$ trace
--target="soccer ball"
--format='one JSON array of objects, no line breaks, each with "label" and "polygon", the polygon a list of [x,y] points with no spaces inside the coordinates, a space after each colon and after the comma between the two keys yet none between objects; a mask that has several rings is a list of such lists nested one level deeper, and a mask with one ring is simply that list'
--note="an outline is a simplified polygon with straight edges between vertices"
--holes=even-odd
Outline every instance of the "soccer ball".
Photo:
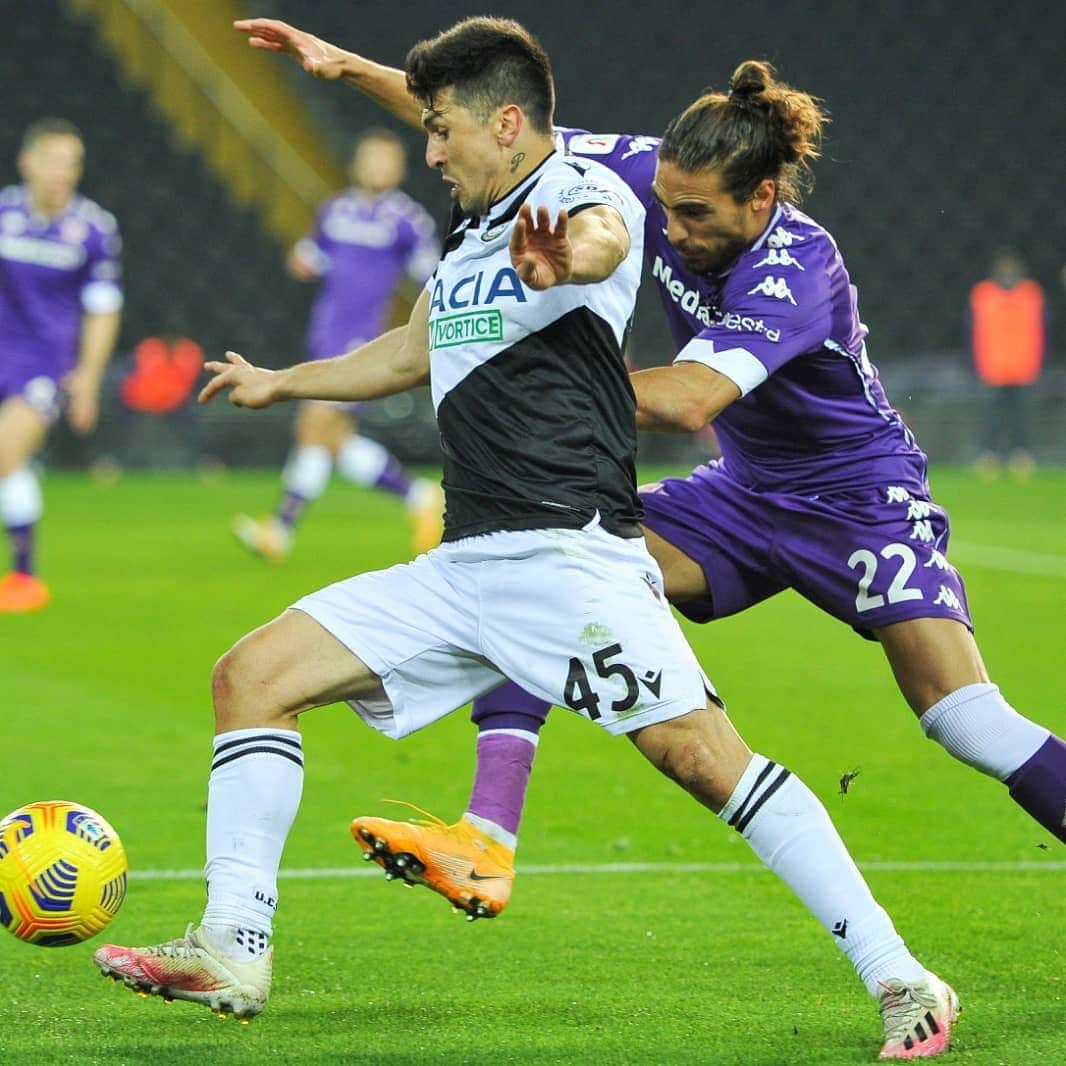
[{"label": "soccer ball", "polygon": [[99,814],[84,805],[63,801],[41,801],[22,806],[0,821],[0,923],[23,941],[53,948],[78,943],[96,935],[110,923],[125,897],[128,866],[124,848],[115,830]]}]

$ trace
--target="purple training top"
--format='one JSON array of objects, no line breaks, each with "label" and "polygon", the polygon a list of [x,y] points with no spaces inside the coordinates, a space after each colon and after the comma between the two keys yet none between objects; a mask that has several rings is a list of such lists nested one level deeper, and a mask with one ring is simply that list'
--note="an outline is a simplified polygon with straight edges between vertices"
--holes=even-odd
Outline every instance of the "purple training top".
[{"label": "purple training top", "polygon": [[429,213],[403,192],[396,189],[375,197],[353,188],[327,199],[320,208],[312,232],[297,244],[297,255],[322,278],[311,317],[308,338],[308,356],[314,360],[338,355],[385,332],[390,301],[405,273],[419,286],[433,273],[440,255],[434,225]]},{"label": "purple training top", "polygon": [[896,485],[926,493],[926,459],[908,428],[886,398],[877,373],[865,350],[866,329],[858,316],[857,295],[832,236],[797,208],[781,203],[763,235],[728,268],[715,275],[694,274],[666,239],[664,212],[651,193],[660,139],[629,135],[594,135],[561,127],[556,132],[570,153],[593,158],[612,169],[630,185],[646,207],[645,256],[657,284],[680,360],[701,362],[735,381],[743,395],[715,418],[714,427],[722,449],[725,471],[737,483],[759,492],[821,493],[868,485]]},{"label": "purple training top", "polygon": [[35,213],[27,189],[13,185],[0,191],[0,382],[35,376],[58,379],[72,369],[76,361],[83,314],[117,311],[123,303],[120,260],[121,240],[115,218],[88,198],[76,195],[63,211],[51,218]]}]

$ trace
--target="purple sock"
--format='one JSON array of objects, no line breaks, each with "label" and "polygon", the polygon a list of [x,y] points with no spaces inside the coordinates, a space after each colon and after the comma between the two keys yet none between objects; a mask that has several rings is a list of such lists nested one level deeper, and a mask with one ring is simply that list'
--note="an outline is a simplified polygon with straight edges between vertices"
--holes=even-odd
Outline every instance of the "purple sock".
[{"label": "purple sock", "polygon": [[1066,844],[1066,743],[1053,734],[1037,751],[1034,755],[1006,779],[1012,798],[1037,821]]},{"label": "purple sock", "polygon": [[288,491],[276,510],[276,518],[288,529],[292,529],[297,524],[310,501],[306,498],[292,491]]},{"label": "purple sock", "polygon": [[470,719],[479,727],[479,733],[491,729],[516,729],[538,734],[546,719],[551,705],[529,693],[513,682],[509,681],[474,701]]},{"label": "purple sock", "polygon": [[479,734],[477,745],[477,770],[467,812],[492,823],[517,836],[536,747],[535,741],[503,731]]},{"label": "purple sock", "polygon": [[412,485],[412,480],[410,476],[401,464],[393,455],[389,454],[385,466],[374,482],[374,487],[406,499]]},{"label": "purple sock", "polygon": [[13,569],[17,572],[28,574],[34,574],[34,525],[30,524],[8,528],[13,554]]},{"label": "purple sock", "polygon": [[[531,695],[511,681],[474,702],[471,719],[478,725],[477,768],[468,812],[493,823],[513,835],[517,835],[536,746],[536,739],[550,708],[550,704]],[[528,738],[503,730],[527,733]]]}]

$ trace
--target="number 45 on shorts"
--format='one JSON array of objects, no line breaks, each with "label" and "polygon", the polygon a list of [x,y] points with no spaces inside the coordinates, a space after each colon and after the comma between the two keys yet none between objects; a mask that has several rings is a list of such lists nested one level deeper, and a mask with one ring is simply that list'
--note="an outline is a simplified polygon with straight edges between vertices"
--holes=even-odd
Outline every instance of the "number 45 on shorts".
[{"label": "number 45 on shorts", "polygon": [[[598,650],[591,655],[596,676],[609,684],[611,690],[618,692],[622,686],[611,679],[618,678],[625,687],[624,695],[611,701],[610,710],[616,714],[624,714],[634,708],[640,697],[641,683],[654,698],[660,698],[662,675],[662,670],[650,670],[638,677],[633,669],[617,658],[623,654],[622,645],[615,643]],[[566,705],[571,709],[583,713],[592,720],[601,718],[600,705],[603,698],[597,691],[582,660],[573,656],[569,661],[569,668],[563,692]]]}]

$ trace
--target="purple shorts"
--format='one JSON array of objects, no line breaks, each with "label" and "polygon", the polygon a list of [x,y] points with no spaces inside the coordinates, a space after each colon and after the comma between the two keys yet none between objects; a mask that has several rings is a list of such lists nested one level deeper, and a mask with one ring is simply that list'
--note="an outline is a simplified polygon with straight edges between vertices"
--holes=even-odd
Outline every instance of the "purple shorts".
[{"label": "purple shorts", "polygon": [[11,397],[21,397],[49,423],[53,422],[60,414],[63,398],[60,381],[63,375],[56,372],[54,366],[45,367],[25,361],[16,361],[5,365],[4,356],[0,352],[0,404]]},{"label": "purple shorts", "polygon": [[731,480],[716,462],[697,468],[689,478],[669,478],[641,493],[646,526],[698,563],[704,572],[711,596],[673,604],[687,617],[700,623],[735,614],[789,587],[870,639],[875,628],[914,618],[941,617],[958,620],[972,630],[963,580],[946,558],[950,529],[947,513],[913,487],[889,486],[850,490],[811,497],[782,493],[754,493]]}]

